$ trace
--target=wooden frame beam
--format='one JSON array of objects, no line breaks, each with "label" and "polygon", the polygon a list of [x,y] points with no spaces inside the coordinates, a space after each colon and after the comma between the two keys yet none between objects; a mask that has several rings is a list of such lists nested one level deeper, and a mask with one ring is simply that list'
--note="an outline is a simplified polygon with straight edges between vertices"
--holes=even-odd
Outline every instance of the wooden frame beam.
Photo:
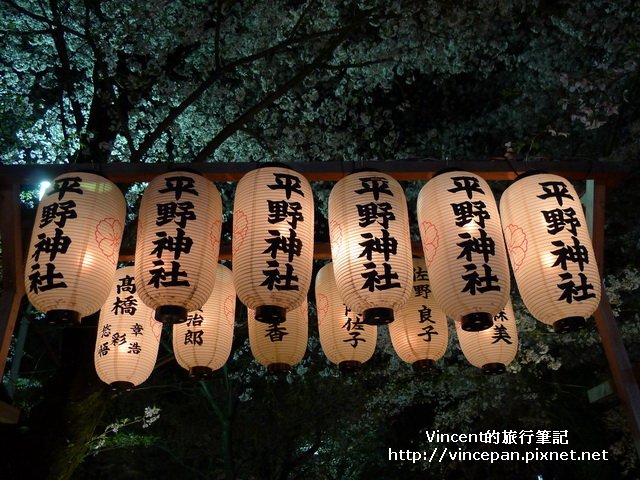
[{"label": "wooden frame beam", "polygon": [[[615,164],[598,162],[566,161],[537,160],[530,161],[496,158],[482,161],[460,161],[452,162],[421,160],[342,162],[335,161],[325,162],[296,162],[286,164],[303,175],[310,181],[336,181],[350,173],[355,169],[373,169],[384,172],[399,180],[428,180],[437,172],[445,168],[453,168],[474,172],[487,180],[514,180],[518,174],[538,170],[554,173],[572,180],[595,179],[607,185],[612,185],[621,180],[627,171],[626,167]],[[236,162],[230,163],[178,164],[154,163],[64,164],[0,166],[0,185],[9,185],[16,183],[27,185],[35,185],[44,180],[50,180],[58,175],[79,170],[99,173],[109,178],[114,182],[126,184],[137,182],[148,181],[158,175],[179,167],[194,169],[212,181],[238,181],[244,174],[264,164],[253,162]]]},{"label": "wooden frame beam", "polygon": [[[613,383],[627,415],[637,454],[640,458],[640,392],[634,371],[623,342],[603,283],[601,301],[594,315],[597,327],[612,376]],[[604,270],[604,236],[605,213],[606,187],[602,182],[595,181],[587,207],[591,211],[592,231],[592,241],[596,258],[601,274]]]},{"label": "wooden frame beam", "polygon": [[[20,204],[20,185],[16,183],[0,189],[0,205],[3,211],[0,215],[0,236],[2,240],[3,274],[3,290],[0,296],[0,376],[4,371],[12,335],[19,312],[22,299],[25,293],[24,286],[24,256],[23,251]],[[0,401],[0,423],[16,423],[19,415],[19,410]]]},{"label": "wooden frame beam", "polygon": [[[194,168],[213,182],[238,181],[244,174],[262,165],[254,162],[180,164],[114,163],[105,164],[0,165],[0,204],[3,210],[0,220],[0,232],[3,242],[3,262],[4,272],[3,291],[0,297],[0,372],[4,371],[9,346],[24,294],[24,257],[19,196],[22,185],[35,185],[65,173],[81,170],[101,174],[120,184],[148,181],[160,174],[179,168]],[[474,172],[487,180],[514,180],[518,174],[539,170],[557,174],[571,180],[596,180],[593,207],[593,236],[597,259],[602,272],[604,236],[604,196],[606,187],[615,185],[626,175],[628,168],[610,163],[577,161],[529,160],[494,158],[481,161],[447,162],[423,159],[395,161],[331,162],[295,162],[288,165],[311,181],[336,181],[357,169],[371,169],[384,172],[399,180],[428,180],[445,167]],[[628,412],[635,441],[640,456],[640,393],[605,293],[595,317],[617,391]],[[13,407],[0,403],[0,421],[16,422],[18,413]],[[316,243],[314,258],[330,258],[330,248],[328,243]],[[220,259],[231,258],[230,245],[222,244]],[[123,251],[119,259],[126,261],[133,259],[133,252]],[[414,242],[411,249],[420,256],[422,250],[419,242]]]}]

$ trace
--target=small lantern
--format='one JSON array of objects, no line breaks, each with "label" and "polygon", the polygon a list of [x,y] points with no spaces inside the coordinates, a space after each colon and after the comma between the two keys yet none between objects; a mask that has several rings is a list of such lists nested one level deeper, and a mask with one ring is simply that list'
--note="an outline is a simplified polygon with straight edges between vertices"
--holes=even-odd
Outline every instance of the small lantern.
[{"label": "small lantern", "polygon": [[65,323],[71,321],[79,322],[80,318],[96,312],[100,309],[109,295],[117,265],[124,224],[126,206],[124,196],[116,185],[104,177],[89,173],[77,172],[58,176],[46,190],[37,210],[35,223],[31,239],[25,275],[25,287],[30,302],[38,309],[45,312],[49,321]]},{"label": "small lantern", "polygon": [[322,349],[329,360],[345,370],[353,370],[371,358],[375,350],[377,338],[377,326],[364,324],[361,315],[351,311],[342,301],[335,280],[332,263],[328,263],[319,270],[316,277],[315,290],[318,318],[319,339]]},{"label": "small lantern", "polygon": [[400,184],[392,177],[383,173],[369,171],[346,176],[334,185],[329,198],[328,215],[332,255],[336,282],[344,303],[353,311],[362,312],[364,323],[376,325],[390,323],[393,319],[393,310],[399,308],[407,301],[412,290],[411,247],[406,199]]},{"label": "small lantern", "polygon": [[546,324],[552,325],[557,333],[564,333],[584,326],[586,320],[596,309],[600,301],[601,283],[596,261],[579,197],[569,181],[556,175],[544,174],[523,175],[506,189],[501,198],[500,206],[504,229],[504,233],[512,267],[521,296],[527,308],[535,318]]},{"label": "small lantern", "polygon": [[448,331],[447,318],[436,302],[432,293],[425,263],[423,258],[413,258],[413,294],[404,306],[396,312],[396,320],[389,327],[389,332],[394,349],[402,360],[413,365],[418,370],[428,370],[435,367],[435,361],[441,358],[445,353],[448,343]]},{"label": "small lantern", "polygon": [[272,324],[284,321],[287,312],[305,303],[312,276],[314,233],[314,212],[313,195],[310,184],[303,176],[288,168],[276,166],[268,166],[248,172],[237,184],[234,203],[232,248],[235,286],[239,299],[250,309],[255,310],[257,321]]},{"label": "small lantern", "polygon": [[226,362],[230,354],[233,340],[236,298],[231,270],[218,263],[216,271],[215,289],[211,296],[201,309],[189,313],[187,321],[173,326],[173,348],[176,359],[180,366],[188,370],[190,377],[199,379],[210,376],[213,371],[222,367]]},{"label": "small lantern", "polygon": [[100,313],[94,359],[97,373],[101,380],[115,388],[128,389],[141,384],[149,377],[156,363],[162,329],[162,324],[154,320],[153,310],[148,307],[139,299],[134,267],[125,267],[117,270],[110,294]]},{"label": "small lantern", "polygon": [[420,191],[417,204],[418,219],[426,264],[435,299],[447,316],[461,319],[461,327],[467,331],[479,331],[492,326],[492,319],[506,304],[510,291],[510,275],[499,215],[495,200],[488,184],[479,176],[465,171],[442,172],[429,181]]},{"label": "small lantern", "polygon": [[253,356],[258,362],[266,367],[270,373],[277,373],[289,371],[291,367],[301,361],[306,351],[308,339],[308,306],[306,300],[302,305],[288,312],[284,322],[268,324],[256,320],[254,311],[248,308],[248,327],[250,346]]},{"label": "small lantern", "polygon": [[139,295],[143,302],[156,310],[156,319],[165,323],[179,323],[186,320],[187,312],[200,309],[209,298],[213,290],[219,250],[222,208],[220,194],[214,185],[201,175],[186,171],[173,171],[154,178],[149,184],[143,195],[140,207],[135,258],[136,277],[139,284]]},{"label": "small lantern", "polygon": [[464,331],[459,321],[455,322],[458,337],[463,354],[472,365],[482,369],[484,373],[492,374],[505,372],[506,366],[514,360],[518,347],[518,337],[514,312],[510,299],[506,306],[493,318],[493,326],[483,331],[477,332]]}]

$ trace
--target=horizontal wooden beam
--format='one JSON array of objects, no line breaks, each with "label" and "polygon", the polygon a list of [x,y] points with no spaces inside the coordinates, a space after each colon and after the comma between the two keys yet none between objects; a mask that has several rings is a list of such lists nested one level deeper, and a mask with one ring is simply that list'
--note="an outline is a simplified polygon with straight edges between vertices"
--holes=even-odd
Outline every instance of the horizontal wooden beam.
[{"label": "horizontal wooden beam", "polygon": [[[519,174],[537,170],[554,173],[573,180],[596,179],[609,186],[619,182],[628,171],[628,167],[618,164],[590,161],[516,160],[499,157],[480,161],[453,161],[449,162],[423,159],[406,160],[349,162],[332,161],[326,162],[294,162],[287,165],[302,174],[310,181],[336,181],[347,175],[356,169],[374,169],[388,174],[399,180],[428,180],[437,172],[446,168],[454,168],[477,173],[487,180],[513,180]],[[25,185],[34,185],[67,172],[80,171],[91,171],[104,175],[116,183],[126,184],[147,181],[160,174],[179,168],[188,168],[196,170],[214,182],[237,181],[246,173],[264,164],[253,162],[214,163],[199,164],[135,163],[81,164],[52,164],[6,165],[0,166],[0,185],[20,184]]]}]

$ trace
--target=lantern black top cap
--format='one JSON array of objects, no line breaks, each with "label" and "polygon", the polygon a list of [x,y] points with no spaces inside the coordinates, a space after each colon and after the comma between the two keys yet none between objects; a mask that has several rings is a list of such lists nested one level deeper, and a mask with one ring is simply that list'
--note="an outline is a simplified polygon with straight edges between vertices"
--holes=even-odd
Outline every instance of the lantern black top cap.
[{"label": "lantern black top cap", "polygon": [[280,162],[260,162],[262,163],[258,163],[256,168],[261,168],[272,167],[290,169],[288,170],[296,171],[290,165]]},{"label": "lantern black top cap", "polygon": [[527,172],[520,174],[519,173],[514,181],[514,183],[524,178],[540,174],[542,174],[549,173],[543,170],[532,170]]},{"label": "lantern black top cap", "polygon": [[178,165],[175,166],[167,170],[167,173],[176,172],[185,172],[198,175],[202,175],[202,173],[196,169],[192,167],[188,167],[186,166],[182,167]]}]

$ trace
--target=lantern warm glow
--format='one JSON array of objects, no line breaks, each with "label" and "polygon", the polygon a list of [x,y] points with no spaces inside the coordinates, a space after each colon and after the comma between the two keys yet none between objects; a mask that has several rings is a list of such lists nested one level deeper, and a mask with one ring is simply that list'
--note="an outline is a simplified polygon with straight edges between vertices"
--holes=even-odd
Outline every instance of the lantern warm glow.
[{"label": "lantern warm glow", "polygon": [[305,303],[312,276],[314,232],[314,211],[313,194],[310,184],[303,176],[288,168],[273,166],[267,166],[247,173],[238,183],[235,194],[234,206],[232,247],[233,252],[234,281],[238,297],[248,308],[256,311],[256,320],[269,324],[285,321],[287,312]]},{"label": "lantern warm glow", "polygon": [[125,267],[117,270],[110,294],[100,313],[94,359],[97,373],[102,381],[117,388],[131,388],[144,382],[151,374],[156,362],[162,329],[162,324],[154,320],[153,310],[148,307],[138,298],[134,267]]},{"label": "lantern warm glow", "polygon": [[429,369],[435,367],[435,361],[441,358],[445,353],[448,343],[448,331],[447,318],[436,302],[432,293],[424,259],[413,259],[413,270],[414,274],[413,293],[405,305],[396,312],[396,320],[389,327],[389,332],[394,349],[402,360],[413,365],[417,369]]},{"label": "lantern warm glow", "polygon": [[477,175],[462,171],[452,171],[439,174],[433,178],[421,189],[417,204],[418,219],[426,264],[435,299],[447,316],[461,319],[462,329],[470,331],[479,331],[491,326],[493,317],[502,309],[508,300],[510,289],[510,275],[499,215],[495,200],[487,182]]},{"label": "lantern warm glow", "polygon": [[301,361],[306,351],[308,339],[308,306],[306,300],[302,305],[288,312],[284,322],[268,324],[256,320],[254,311],[248,309],[248,327],[250,346],[254,358],[261,364],[268,368],[269,372],[274,373],[287,371],[294,365]]},{"label": "lantern warm glow", "polygon": [[60,175],[46,189],[37,210],[35,223],[31,239],[25,275],[25,285],[29,301],[38,309],[46,313],[48,320],[58,322],[79,321],[81,317],[97,312],[105,302],[111,288],[116,268],[124,225],[125,209],[125,199],[118,187],[104,177],[88,173],[79,172]]},{"label": "lantern warm glow", "polygon": [[377,338],[377,326],[364,324],[362,316],[353,312],[342,302],[335,280],[332,263],[328,263],[319,270],[316,278],[315,291],[318,319],[319,338],[322,349],[329,360],[344,369],[353,369],[370,359],[375,350]]},{"label": "lantern warm glow", "polygon": [[330,193],[328,211],[332,258],[336,282],[344,303],[353,311],[362,312],[365,323],[378,325],[393,322],[393,311],[401,307],[407,300],[412,290],[411,248],[406,199],[400,184],[392,177],[383,173],[369,171],[349,175],[337,182]]},{"label": "lantern warm glow", "polygon": [[226,363],[231,351],[233,336],[235,313],[236,297],[231,270],[218,263],[216,271],[215,289],[211,296],[201,309],[189,313],[187,321],[173,326],[173,348],[176,359],[180,366],[188,370],[191,378],[201,378],[209,376],[213,371],[219,369]]},{"label": "lantern warm glow", "polygon": [[484,373],[502,373],[506,370],[506,366],[514,360],[518,347],[518,337],[514,312],[510,299],[504,309],[499,312],[493,320],[493,326],[483,331],[477,332],[469,332],[462,329],[459,321],[455,322],[458,337],[463,354],[472,365],[482,369]]},{"label": "lantern warm glow", "polygon": [[135,258],[136,278],[138,278],[140,298],[150,307],[156,309],[156,319],[166,323],[179,323],[186,320],[187,312],[200,309],[209,298],[213,290],[215,278],[215,266],[218,260],[222,209],[220,194],[213,184],[200,175],[185,171],[175,171],[155,177],[149,184],[142,197],[139,215]]},{"label": "lantern warm glow", "polygon": [[579,197],[569,181],[556,175],[544,174],[536,174],[521,177],[506,189],[502,196],[500,205],[505,237],[511,263],[521,296],[527,308],[535,318],[546,324],[553,325],[556,332],[563,333],[579,328],[585,324],[585,319],[594,312],[600,301],[601,283],[591,242]]}]

